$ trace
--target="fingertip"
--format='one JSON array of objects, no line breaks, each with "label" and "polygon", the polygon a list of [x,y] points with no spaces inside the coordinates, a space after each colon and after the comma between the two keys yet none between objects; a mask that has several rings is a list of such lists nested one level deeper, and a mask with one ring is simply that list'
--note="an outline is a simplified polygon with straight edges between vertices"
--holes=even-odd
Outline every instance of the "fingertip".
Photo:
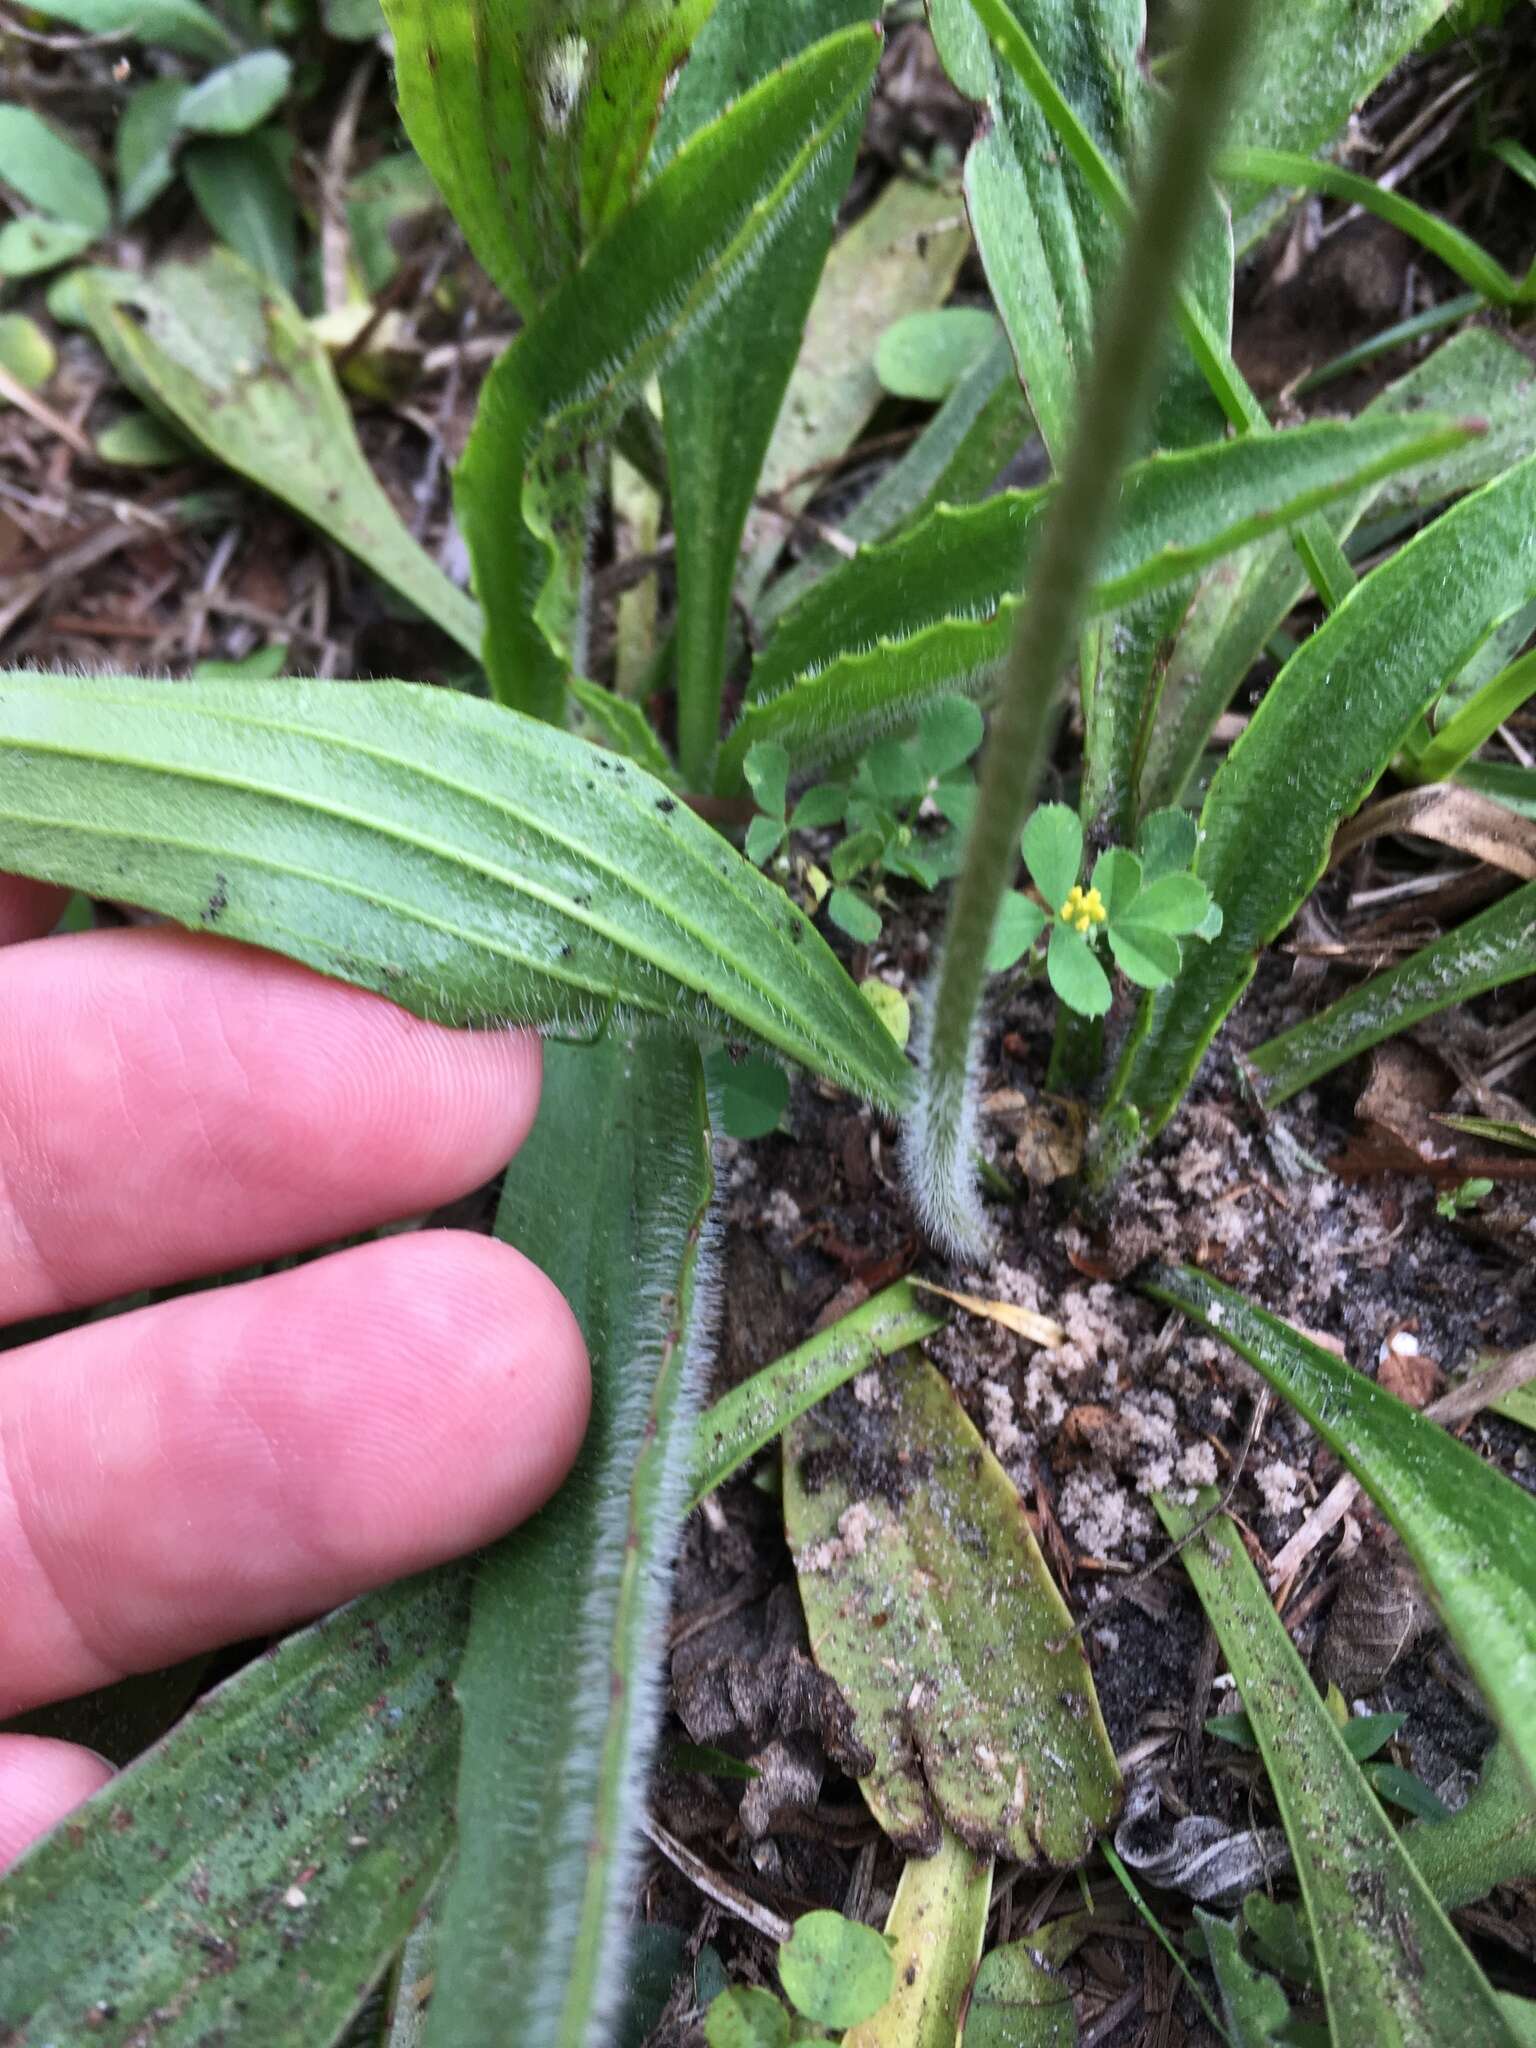
[{"label": "fingertip", "polygon": [[0,946],[42,936],[51,931],[61,915],[69,894],[65,890],[20,877],[0,874]]},{"label": "fingertip", "polygon": [[72,1810],[94,1794],[114,1775],[113,1767],[95,1752],[51,1737],[0,1735],[0,1870],[4,1869]]}]

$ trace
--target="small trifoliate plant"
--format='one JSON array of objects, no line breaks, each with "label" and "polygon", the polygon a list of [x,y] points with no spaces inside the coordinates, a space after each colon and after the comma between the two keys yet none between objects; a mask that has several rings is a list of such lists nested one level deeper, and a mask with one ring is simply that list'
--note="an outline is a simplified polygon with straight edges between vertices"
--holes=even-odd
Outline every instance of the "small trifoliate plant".
[{"label": "small trifoliate plant", "polygon": [[1010,891],[1000,906],[987,961],[989,972],[1003,972],[1031,953],[1048,930],[1044,964],[1052,989],[1065,1006],[1087,1017],[1104,1016],[1111,1004],[1111,984],[1101,956],[1105,943],[1117,968],[1137,987],[1156,990],[1172,981],[1182,965],[1182,940],[1214,938],[1221,930],[1221,912],[1204,885],[1190,870],[1198,845],[1198,826],[1188,812],[1173,808],[1150,813],[1138,832],[1135,849],[1108,847],[1096,860],[1086,889],[1081,883],[1084,831],[1075,811],[1055,802],[1037,808],[1024,826],[1020,850],[1042,903],[1020,891]]},{"label": "small trifoliate plant", "polygon": [[710,2048],[783,2048],[792,2041],[828,2040],[874,2016],[888,2002],[893,1988],[893,1967],[890,1940],[874,1929],[828,1909],[803,1914],[795,1923],[791,1938],[779,1948],[779,1977],[793,2010],[789,2010],[769,1992],[747,1985],[728,1988],[712,2001],[705,2016],[705,2037]]},{"label": "small trifoliate plant", "polygon": [[[868,893],[884,876],[899,876],[929,891],[958,872],[964,834],[975,808],[976,790],[970,763],[984,736],[982,715],[969,699],[948,695],[930,707],[913,737],[884,739],[865,751],[851,777],[812,785],[788,810],[789,755],[781,745],[761,741],[748,752],[743,767],[761,814],[752,820],[746,839],[747,856],[761,867],[775,857],[792,832],[842,825],[846,834],[829,859],[828,919],[859,943],[871,943],[881,932],[883,919]],[[936,817],[944,822],[935,830],[921,829]]]}]

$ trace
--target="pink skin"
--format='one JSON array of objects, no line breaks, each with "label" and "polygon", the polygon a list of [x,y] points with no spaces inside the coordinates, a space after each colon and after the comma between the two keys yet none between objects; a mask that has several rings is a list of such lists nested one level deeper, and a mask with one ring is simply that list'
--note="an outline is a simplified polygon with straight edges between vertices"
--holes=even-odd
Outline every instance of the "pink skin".
[{"label": "pink skin", "polygon": [[[477,1234],[442,1229],[390,1237],[267,1278],[129,1312],[0,1355],[0,1718],[227,1641],[297,1622],[364,1589],[485,1543],[538,1508],[570,1467],[587,1421],[589,1386],[583,1338],[559,1293],[516,1251]],[[56,892],[0,877],[0,1325],[268,1258],[434,1207],[481,1184],[516,1150],[534,1118],[540,1074],[538,1042],[523,1034],[450,1032],[265,954],[162,930],[90,933],[30,945],[58,916]],[[65,1743],[0,1735],[0,1868],[112,1774],[102,1759]]]}]

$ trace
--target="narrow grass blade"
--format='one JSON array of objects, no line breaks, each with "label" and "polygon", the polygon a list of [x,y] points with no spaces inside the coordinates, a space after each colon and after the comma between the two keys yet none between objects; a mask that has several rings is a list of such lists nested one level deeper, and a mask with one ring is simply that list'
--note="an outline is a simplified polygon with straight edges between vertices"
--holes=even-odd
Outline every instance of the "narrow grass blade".
[{"label": "narrow grass blade", "polygon": [[[853,1711],[855,1735],[875,1756],[860,1786],[872,1813],[899,1847],[918,1856],[937,1852],[946,1826],[972,1845],[1037,1865],[1078,1863],[1117,1810],[1120,1789],[1086,1659],[1009,1480],[940,1374],[913,1352],[886,1366],[867,1405],[844,1393],[798,1420],[785,1438],[784,1516],[816,1660],[840,1685]],[[877,1495],[867,1477],[876,1469],[904,1475],[897,1496]]]},{"label": "narrow grass blade", "polygon": [[[718,787],[737,790],[747,750],[761,739],[784,745],[797,771],[918,717],[934,696],[958,689],[981,690],[1005,654],[1024,607],[1019,594],[1037,558],[1056,486],[1003,494],[966,508],[941,505],[900,539],[870,549],[814,587],[784,618],[753,672],[751,699],[722,753]],[[1099,615],[1181,582],[1198,567],[1399,469],[1434,460],[1469,438],[1466,427],[1439,418],[1322,424],[1152,457],[1128,470],[1118,495],[1115,522],[1083,600],[1088,616]]]},{"label": "narrow grass blade", "polygon": [[46,877],[278,951],[446,1022],[512,1020],[579,1031],[614,1011],[759,1037],[897,1108],[909,1093],[908,1068],[893,1041],[803,914],[658,782],[617,756],[467,695],[402,683],[176,682],[0,675],[0,869]]},{"label": "narrow grass blade", "polygon": [[[662,383],[678,575],[676,646],[679,755],[686,786],[703,789],[718,738],[733,590],[744,528],[830,241],[837,208],[852,172],[859,128],[851,121],[807,178],[797,212],[764,261],[738,280],[664,375]],[[764,10],[755,0],[719,0],[663,115],[655,153],[659,163],[742,92],[823,37],[868,19],[867,0],[816,0]]]},{"label": "narrow grass blade", "polygon": [[586,554],[590,450],[709,314],[742,268],[760,259],[791,219],[827,152],[836,152],[857,125],[880,49],[878,33],[866,26],[826,39],[749,91],[689,139],[557,288],[490,373],[455,485],[455,502],[471,553],[487,622],[486,665],[497,698],[557,724],[565,717],[566,676],[582,659],[581,587]]},{"label": "narrow grass blade", "polygon": [[1195,1269],[1158,1267],[1147,1283],[1148,1293],[1192,1317],[1239,1352],[1313,1426],[1394,1525],[1526,1776],[1536,1786],[1536,1722],[1528,1709],[1536,1677],[1536,1502],[1444,1430],[1294,1330]]},{"label": "narrow grass blade", "polygon": [[580,0],[539,0],[509,8],[489,0],[386,0],[385,14],[394,42],[399,108],[409,136],[486,271],[525,319],[578,261],[599,230],[625,208],[643,167],[667,82],[708,11],[708,0],[607,0],[595,7]]},{"label": "narrow grass blade", "polygon": [[1437,781],[1453,776],[1536,691],[1536,649],[1501,670],[1438,729],[1432,741],[1412,756],[1411,769],[1414,780]]},{"label": "narrow grass blade", "polygon": [[456,1567],[372,1595],[290,1638],[205,1697],[153,1750],[107,1785],[0,1880],[0,2013],[16,2041],[83,2043],[96,2038],[97,2014],[109,2015],[112,2040],[153,2039],[167,2048],[201,2048],[234,2026],[254,2042],[302,2041],[311,2048],[335,2041],[408,1931],[451,1845],[458,1722],[449,1693],[468,1621],[469,1574]]},{"label": "narrow grass blade", "polygon": [[477,1567],[472,1617],[457,1689],[463,1716],[458,1862],[438,1920],[439,1979],[428,2025],[429,2048],[512,2038],[523,2048],[603,2048],[623,1984],[639,1834],[661,1701],[656,1678],[693,1421],[710,1282],[705,1227],[712,1182],[702,1069],[693,1047],[661,1035],[627,1042],[613,1034],[597,1046],[549,1048],[540,1121],[508,1173],[496,1226],[560,1285],[582,1324],[593,1369],[593,1417],[575,1470],[551,1503]]},{"label": "narrow grass blade", "polygon": [[695,1436],[688,1502],[690,1510],[801,1416],[848,1380],[879,1363],[884,1356],[920,1342],[944,1326],[944,1318],[922,1309],[907,1282],[898,1282],[724,1395],[700,1416]]},{"label": "narrow grass blade", "polygon": [[[1339,2048],[1444,2048],[1457,2041],[1507,2045],[1512,2041],[1492,1989],[1414,1867],[1310,1679],[1230,1519],[1222,1515],[1189,1542],[1181,1557],[1217,1636],[1254,1730],[1292,1851],[1315,1950],[1332,2039]],[[1199,1514],[1160,1498],[1156,1506],[1173,1538],[1190,1537]]]},{"label": "narrow grass blade", "polygon": [[982,1951],[992,1887],[993,1859],[975,1852],[947,1830],[935,1856],[907,1859],[884,1929],[893,1946],[895,1990],[878,2013],[847,2030],[841,2048],[956,2048],[962,2015]]},{"label": "narrow grass blade", "polygon": [[1256,1073],[1258,1093],[1266,1106],[1274,1107],[1339,1065],[1419,1021],[1536,971],[1536,883],[1529,883],[1418,952],[1371,979],[1312,1018],[1267,1041],[1246,1057]]},{"label": "narrow grass blade", "polygon": [[412,538],[373,474],[358,443],[348,405],[325,352],[290,299],[230,250],[216,247],[195,263],[166,263],[142,275],[96,269],[79,280],[80,295],[98,340],[127,385],[168,415],[214,457],[293,508],[354,555],[470,653],[478,656],[481,631],[478,611]]},{"label": "narrow grass blade", "polygon": [[1536,265],[1518,280],[1460,229],[1395,192],[1342,167],[1292,151],[1241,146],[1221,153],[1217,174],[1229,180],[1286,186],[1325,195],[1365,209],[1420,245],[1491,303],[1507,307],[1525,305],[1536,296]]},{"label": "narrow grass blade", "polygon": [[1485,632],[1488,620],[1513,611],[1536,593],[1536,461],[1529,460],[1435,521],[1368,578],[1287,663],[1213,781],[1205,801],[1196,870],[1224,915],[1220,937],[1188,953],[1178,981],[1148,1001],[1144,1030],[1129,1049],[1111,1096],[1134,1107],[1147,1133],[1160,1129],[1177,1105],[1209,1042],[1252,978],[1259,950],[1288,924],[1326,868],[1334,832],[1368,795],[1416,723]]}]

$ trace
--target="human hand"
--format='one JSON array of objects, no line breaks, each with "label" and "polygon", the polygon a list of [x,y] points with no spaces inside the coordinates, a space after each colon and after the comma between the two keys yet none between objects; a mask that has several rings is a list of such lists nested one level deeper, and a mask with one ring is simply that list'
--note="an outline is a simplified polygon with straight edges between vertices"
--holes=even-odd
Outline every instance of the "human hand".
[{"label": "human hand", "polygon": [[[589,1386],[583,1338],[556,1288],[517,1252],[486,1236],[440,1229],[388,1237],[287,1271],[86,1324],[0,1355],[0,1718],[320,1613],[361,1590],[474,1548],[533,1512],[569,1469],[587,1420]],[[481,1184],[515,1151],[534,1119],[541,1070],[538,1042],[526,1034],[451,1032],[273,956],[164,929],[101,931],[32,944],[58,917],[58,892],[0,877],[0,1328],[290,1252],[434,1207]],[[0,1867],[112,1774],[102,1758],[63,1742],[0,1734]]]}]

